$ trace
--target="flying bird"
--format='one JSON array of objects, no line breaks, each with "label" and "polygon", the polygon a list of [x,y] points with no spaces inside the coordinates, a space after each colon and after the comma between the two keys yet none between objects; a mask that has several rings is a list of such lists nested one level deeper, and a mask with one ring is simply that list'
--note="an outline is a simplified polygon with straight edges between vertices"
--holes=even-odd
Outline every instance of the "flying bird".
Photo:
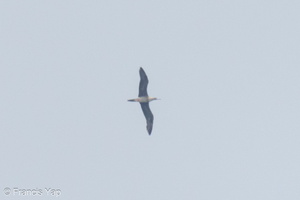
[{"label": "flying bird", "polygon": [[154,117],[151,111],[149,106],[149,102],[154,100],[158,100],[157,98],[153,97],[149,97],[147,91],[148,81],[149,83],[148,78],[145,72],[141,66],[139,72],[140,76],[139,91],[138,98],[134,99],[130,99],[127,101],[134,102],[139,102],[141,106],[143,112],[146,119],[147,125],[146,127],[149,135],[151,135],[153,124]]}]

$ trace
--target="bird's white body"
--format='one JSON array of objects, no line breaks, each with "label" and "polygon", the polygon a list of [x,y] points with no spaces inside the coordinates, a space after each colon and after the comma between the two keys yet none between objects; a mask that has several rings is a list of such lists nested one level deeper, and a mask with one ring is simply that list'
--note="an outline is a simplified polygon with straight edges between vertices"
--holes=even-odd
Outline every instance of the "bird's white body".
[{"label": "bird's white body", "polygon": [[136,102],[145,103],[155,100],[159,100],[157,98],[153,97],[139,97],[135,99],[129,99],[128,101]]}]

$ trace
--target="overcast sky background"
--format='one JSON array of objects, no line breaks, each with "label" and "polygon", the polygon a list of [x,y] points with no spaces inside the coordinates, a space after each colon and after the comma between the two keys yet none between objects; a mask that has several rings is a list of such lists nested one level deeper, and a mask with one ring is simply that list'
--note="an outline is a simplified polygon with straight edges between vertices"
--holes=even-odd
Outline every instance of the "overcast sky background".
[{"label": "overcast sky background", "polygon": [[[87,199],[120,200],[187,199],[224,200],[240,199],[247,200],[287,200],[300,200],[300,105],[300,2],[295,0],[283,1],[276,0],[226,1],[217,0],[181,1],[92,1],[57,1],[12,0],[0,2],[0,132],[1,136],[0,155],[1,159],[0,174],[1,199],[55,199],[45,193],[45,188],[60,189],[62,194],[57,198],[74,200]],[[155,118],[152,136],[147,135],[146,122],[139,104],[127,102],[127,99],[138,97],[139,66],[144,67],[149,79],[148,94],[163,100],[151,102],[150,106]],[[5,187],[23,189],[43,189],[41,197],[25,196],[11,193],[7,197],[3,191]]]}]

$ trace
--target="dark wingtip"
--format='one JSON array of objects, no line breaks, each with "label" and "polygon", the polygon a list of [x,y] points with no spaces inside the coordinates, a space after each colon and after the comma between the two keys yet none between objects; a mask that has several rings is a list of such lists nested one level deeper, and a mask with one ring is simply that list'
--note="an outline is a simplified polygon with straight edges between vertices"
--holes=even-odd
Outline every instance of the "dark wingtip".
[{"label": "dark wingtip", "polygon": [[152,126],[151,128],[147,126],[148,127],[146,127],[149,135],[150,137],[152,130]]}]

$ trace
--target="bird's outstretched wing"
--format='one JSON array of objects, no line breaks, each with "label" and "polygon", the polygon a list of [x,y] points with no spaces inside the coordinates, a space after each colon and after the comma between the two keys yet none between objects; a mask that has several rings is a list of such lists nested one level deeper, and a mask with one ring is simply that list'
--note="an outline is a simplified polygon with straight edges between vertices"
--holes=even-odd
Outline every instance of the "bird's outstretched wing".
[{"label": "bird's outstretched wing", "polygon": [[148,82],[148,78],[145,72],[142,67],[141,67],[139,71],[140,76],[139,91],[139,95],[138,95],[139,97],[148,96],[147,91],[147,87],[149,80]]},{"label": "bird's outstretched wing", "polygon": [[150,103],[140,103],[141,105],[141,107],[143,111],[144,115],[146,119],[147,125],[147,130],[149,135],[151,135],[153,124],[154,117],[150,109],[149,104]]}]

